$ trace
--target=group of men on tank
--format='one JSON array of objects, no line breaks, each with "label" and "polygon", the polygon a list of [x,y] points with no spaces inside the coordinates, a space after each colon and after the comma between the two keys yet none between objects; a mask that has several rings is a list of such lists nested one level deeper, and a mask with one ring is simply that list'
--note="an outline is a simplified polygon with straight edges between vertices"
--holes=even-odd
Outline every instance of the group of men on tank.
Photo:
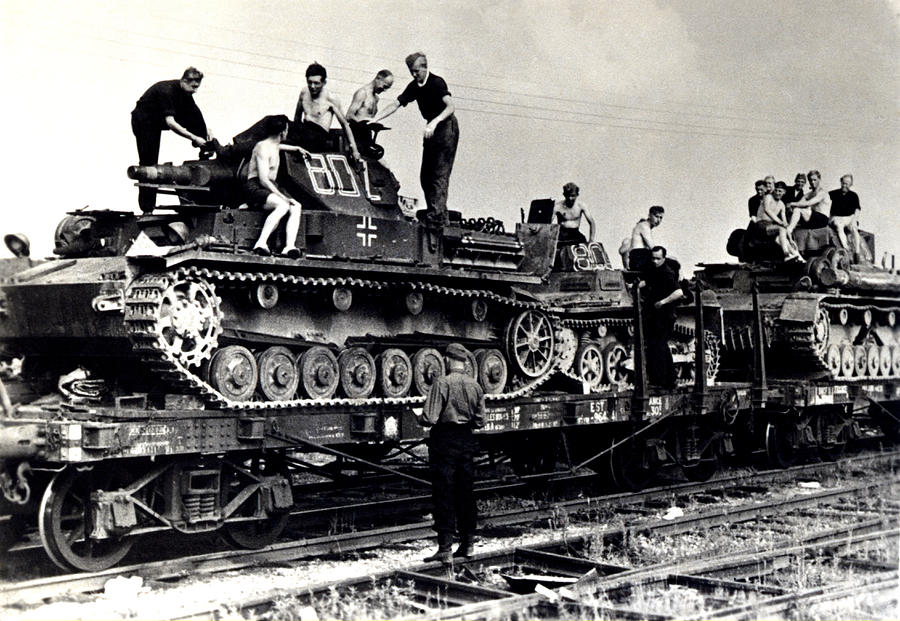
[{"label": "group of men on tank", "polygon": [[[306,86],[302,87],[292,123],[284,114],[267,118],[263,128],[265,135],[254,147],[245,191],[248,207],[269,212],[261,235],[253,249],[260,255],[271,254],[267,238],[288,213],[286,236],[288,241],[280,254],[290,257],[300,256],[294,244],[300,224],[301,204],[277,185],[278,151],[334,151],[330,129],[335,118],[345,134],[350,157],[357,163],[365,156],[387,165],[383,158],[383,151],[374,141],[375,125],[401,108],[415,101],[425,121],[420,179],[426,202],[425,224],[436,229],[448,225],[447,194],[459,136],[459,129],[451,93],[443,78],[430,72],[426,56],[419,51],[405,58],[412,80],[396,99],[378,112],[379,95],[393,86],[394,77],[388,69],[379,70],[372,81],[357,90],[345,114],[338,99],[326,87],[327,69],[315,61],[305,71]],[[216,150],[218,146],[193,98],[204,76],[198,69],[189,66],[179,80],[155,82],[138,100],[131,116],[140,165],[158,164],[161,132],[169,130],[189,140],[203,152]],[[141,211],[150,212],[156,207],[155,188],[140,187],[138,200]]]},{"label": "group of men on tank", "polygon": [[[759,238],[773,238],[782,251],[785,261],[804,261],[793,234],[796,229],[822,229],[829,227],[834,231],[842,248],[852,251],[858,260],[868,259],[865,247],[861,242],[858,221],[861,208],[858,195],[852,190],[853,176],[847,173],[840,178],[840,187],[827,192],[821,185],[821,175],[818,170],[811,170],[807,174],[797,173],[792,187],[770,175],[755,182],[756,193],[748,199],[749,233]],[[810,189],[806,191],[807,182]]]}]

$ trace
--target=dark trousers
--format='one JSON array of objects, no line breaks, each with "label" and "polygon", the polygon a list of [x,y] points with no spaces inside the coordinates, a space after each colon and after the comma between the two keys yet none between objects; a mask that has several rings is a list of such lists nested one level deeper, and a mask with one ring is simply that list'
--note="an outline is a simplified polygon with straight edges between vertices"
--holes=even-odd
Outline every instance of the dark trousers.
[{"label": "dark trousers", "polygon": [[423,141],[423,155],[420,173],[420,180],[426,201],[429,218],[437,223],[448,224],[447,205],[447,199],[450,176],[455,158],[459,136],[459,130],[457,118],[453,115],[440,123],[431,137]]},{"label": "dark trousers", "polygon": [[433,427],[428,441],[429,451],[429,459],[432,481],[434,528],[438,534],[451,535],[456,531],[463,537],[474,533],[477,521],[477,509],[473,490],[474,482],[474,464],[475,442],[471,428],[467,425],[442,423]]},{"label": "dark trousers", "polygon": [[[133,114],[131,120],[132,130],[136,140],[139,162],[141,166],[158,164],[161,136],[161,129]],[[138,200],[141,210],[146,213],[150,212],[155,208],[157,192],[155,188],[139,187],[138,194]]]},{"label": "dark trousers", "polygon": [[645,321],[646,361],[648,381],[651,385],[666,388],[673,388],[676,384],[676,378],[673,360],[669,346],[669,342],[674,326],[674,317],[671,308],[656,309],[648,302]]},{"label": "dark trousers", "polygon": [[652,252],[648,249],[642,248],[631,249],[629,253],[629,270],[636,271],[644,271],[652,266]]}]

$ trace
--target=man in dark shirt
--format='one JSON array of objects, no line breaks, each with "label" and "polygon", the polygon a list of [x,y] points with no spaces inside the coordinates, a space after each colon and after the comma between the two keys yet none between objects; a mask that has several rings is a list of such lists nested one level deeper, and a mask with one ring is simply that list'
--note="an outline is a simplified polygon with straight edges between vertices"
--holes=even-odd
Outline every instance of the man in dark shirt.
[{"label": "man in dark shirt", "polygon": [[644,317],[648,382],[653,385],[667,389],[675,388],[676,384],[674,365],[669,345],[669,339],[673,331],[675,318],[674,305],[684,295],[678,284],[678,274],[671,262],[666,260],[666,249],[660,246],[656,246],[651,249],[652,265],[642,276],[645,298]]},{"label": "man in dark shirt", "polygon": [[795,179],[794,186],[788,190],[782,200],[783,203],[787,204],[799,201],[804,197],[807,179],[805,174],[801,172],[796,174]]},{"label": "man in dark shirt", "polygon": [[429,72],[426,57],[422,52],[415,52],[405,59],[413,79],[397,99],[386,106],[372,121],[376,123],[392,114],[400,107],[416,101],[423,117],[427,122],[424,132],[423,157],[420,172],[420,180],[426,201],[428,224],[439,228],[448,225],[447,202],[449,180],[455,157],[459,136],[459,131],[454,104],[446,83],[441,77]]},{"label": "man in dark shirt", "polygon": [[473,492],[475,442],[472,431],[484,426],[484,393],[477,381],[464,371],[468,352],[461,344],[452,343],[447,346],[445,359],[449,370],[448,374],[435,380],[426,399],[422,414],[418,417],[420,424],[431,429],[428,441],[430,466],[432,481],[434,527],[438,536],[438,552],[424,560],[448,563],[452,560],[450,552],[454,530],[460,535],[460,545],[452,557],[463,558],[471,555],[474,533],[477,521],[477,509]]},{"label": "man in dark shirt", "polygon": [[[161,136],[161,132],[170,129],[177,134],[189,140],[195,147],[204,148],[213,139],[208,131],[203,117],[193,98],[193,94],[197,92],[203,77],[202,73],[194,67],[189,67],[184,72],[180,80],[168,80],[155,83],[141,96],[132,112],[131,124],[136,141],[140,165],[154,165],[158,163]],[[156,192],[154,188],[140,187],[139,192],[139,205],[143,212],[150,212],[155,208]]]},{"label": "man in dark shirt", "polygon": [[851,174],[845,174],[841,179],[841,188],[828,192],[831,200],[830,218],[829,223],[837,233],[838,239],[842,247],[850,250],[846,233],[849,229],[853,242],[853,251],[858,261],[861,254],[861,245],[858,227],[858,216],[861,209],[858,195],[850,189],[853,183],[853,178]]},{"label": "man in dark shirt", "polygon": [[762,198],[766,193],[766,182],[761,179],[755,182],[755,186],[756,194],[748,199],[748,213],[751,222],[756,222],[758,210],[761,204]]}]

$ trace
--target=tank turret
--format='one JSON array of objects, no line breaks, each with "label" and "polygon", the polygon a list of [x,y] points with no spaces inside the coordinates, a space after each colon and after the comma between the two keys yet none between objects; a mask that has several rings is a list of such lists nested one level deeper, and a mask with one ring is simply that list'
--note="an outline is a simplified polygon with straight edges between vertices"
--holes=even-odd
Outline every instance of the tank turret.
[{"label": "tank turret", "polygon": [[[728,251],[742,260],[740,264],[707,264],[696,274],[715,291],[723,309],[723,378],[746,379],[752,367],[753,353],[751,295],[754,285],[759,292],[767,347],[771,353],[768,365],[771,376],[788,378],[826,378],[855,382],[886,377],[900,377],[900,328],[896,325],[900,311],[900,274],[854,257],[839,245],[831,228],[797,230],[794,238],[806,259],[804,263],[784,263],[771,240],[759,241],[744,231],[737,231],[729,238]],[[860,231],[867,255],[874,256],[874,234]]]}]

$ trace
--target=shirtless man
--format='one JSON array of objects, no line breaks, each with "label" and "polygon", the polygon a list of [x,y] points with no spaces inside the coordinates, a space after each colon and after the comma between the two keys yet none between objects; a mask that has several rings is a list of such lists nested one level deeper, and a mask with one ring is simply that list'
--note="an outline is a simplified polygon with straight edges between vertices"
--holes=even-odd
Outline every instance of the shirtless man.
[{"label": "shirtless man", "polygon": [[266,117],[264,127],[267,137],[254,146],[249,164],[247,181],[245,187],[248,205],[252,209],[263,209],[271,212],[266,219],[261,233],[253,248],[254,253],[268,257],[271,253],[267,245],[268,239],[285,215],[290,214],[287,222],[285,246],[281,253],[291,258],[299,258],[301,253],[296,244],[301,215],[301,204],[283,191],[275,184],[280,162],[279,151],[300,152],[309,155],[301,147],[282,144],[288,133],[288,118],[284,115]]},{"label": "shirtless man", "polygon": [[393,74],[388,69],[383,69],[378,72],[373,80],[356,91],[346,114],[347,121],[353,132],[361,152],[379,161],[383,155],[383,149],[374,144],[374,138],[368,124],[377,112],[380,94],[392,87],[394,80]]},{"label": "shirtless man", "polygon": [[655,246],[652,239],[651,230],[659,225],[663,221],[664,207],[656,205],[649,208],[648,217],[639,220],[632,231],[628,265],[631,270],[641,271],[651,265],[651,251]]},{"label": "shirtless man", "polygon": [[828,192],[821,188],[821,176],[818,170],[812,170],[806,176],[811,189],[802,200],[796,201],[786,206],[793,208],[787,231],[790,236],[802,220],[805,228],[814,229],[827,227],[830,213],[831,201]]},{"label": "shirtless man", "polygon": [[767,236],[774,236],[784,255],[784,261],[804,261],[797,248],[787,233],[788,223],[785,216],[785,207],[782,200],[788,188],[786,183],[780,181],[775,184],[774,193],[764,195],[756,217],[757,227]]},{"label": "shirtless man", "polygon": [[[559,243],[570,245],[582,243],[588,243],[593,241],[595,225],[593,220],[582,202],[578,198],[581,189],[574,183],[570,182],[563,185],[563,198],[555,201],[553,214],[560,226]],[[579,231],[582,215],[587,222],[589,227],[588,239]]]},{"label": "shirtless man", "polygon": [[295,111],[294,124],[297,131],[296,136],[292,134],[292,141],[311,151],[320,152],[330,150],[330,129],[333,119],[337,119],[347,137],[353,158],[359,160],[359,153],[354,136],[342,112],[339,100],[326,89],[327,71],[322,65],[313,62],[305,72],[307,85],[301,91]]}]

